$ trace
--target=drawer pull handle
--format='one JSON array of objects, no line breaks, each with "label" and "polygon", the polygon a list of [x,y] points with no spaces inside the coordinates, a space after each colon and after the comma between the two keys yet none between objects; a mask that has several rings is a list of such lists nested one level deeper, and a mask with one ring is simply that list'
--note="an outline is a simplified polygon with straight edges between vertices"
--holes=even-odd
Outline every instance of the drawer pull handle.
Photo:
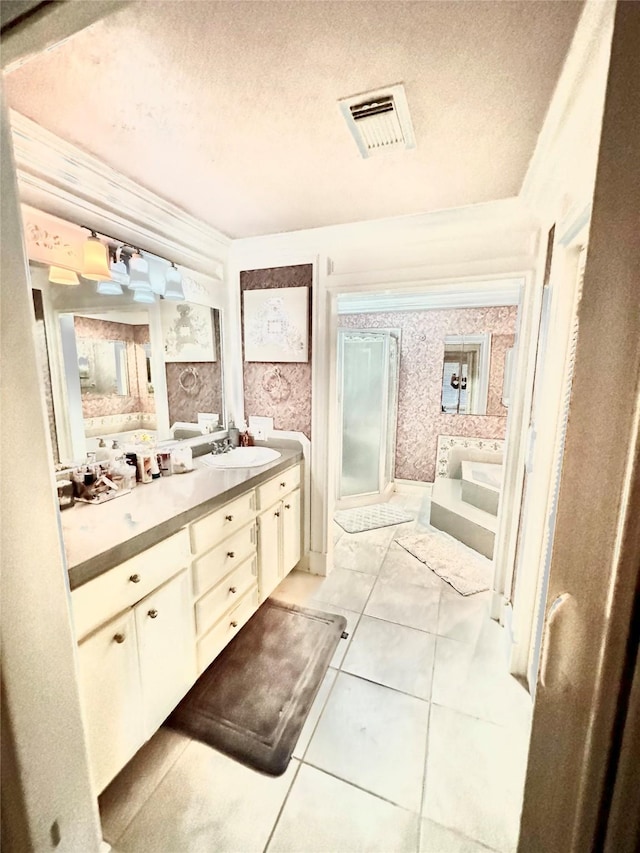
[{"label": "drawer pull handle", "polygon": [[152,609],[148,611],[148,616],[153,619],[157,618],[158,614],[158,610],[156,609]]},{"label": "drawer pull handle", "polygon": [[278,511],[277,510],[274,514],[275,517],[279,517],[280,516],[280,512]]},{"label": "drawer pull handle", "polygon": [[126,637],[125,634],[121,633],[116,633],[113,638],[114,639],[116,643],[121,644],[125,641]]},{"label": "drawer pull handle", "polygon": [[136,574],[131,575],[129,579],[132,583],[138,583],[142,580],[141,579],[140,575],[136,573]]},{"label": "drawer pull handle", "polygon": [[234,620],[234,621],[231,622],[230,625],[231,628],[235,628],[238,626],[238,622]]},{"label": "drawer pull handle", "polygon": [[235,557],[235,553],[234,551],[231,551],[227,552],[227,557],[229,558],[233,558]]},{"label": "drawer pull handle", "polygon": [[225,520],[229,522],[233,520],[233,515],[226,515],[225,518]]},{"label": "drawer pull handle", "polygon": [[289,504],[285,504],[285,509],[290,509],[291,507],[291,505]]},{"label": "drawer pull handle", "polygon": [[286,482],[284,481],[280,483],[280,487],[282,488],[286,487]]},{"label": "drawer pull handle", "polygon": [[232,594],[235,594],[237,591],[237,587],[233,586],[229,588],[229,592]]}]

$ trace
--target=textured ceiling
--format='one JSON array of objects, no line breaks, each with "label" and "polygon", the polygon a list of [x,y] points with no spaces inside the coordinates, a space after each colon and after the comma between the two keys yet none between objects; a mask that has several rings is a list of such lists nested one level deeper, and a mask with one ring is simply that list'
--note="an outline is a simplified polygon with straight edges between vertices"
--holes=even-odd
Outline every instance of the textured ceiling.
[{"label": "textured ceiling", "polygon": [[[517,195],[581,9],[578,2],[436,2],[304,2],[216,2],[135,2],[18,69],[6,78],[8,105],[233,238],[449,208]],[[362,160],[336,104],[338,98],[403,81],[417,139],[417,148]]]}]

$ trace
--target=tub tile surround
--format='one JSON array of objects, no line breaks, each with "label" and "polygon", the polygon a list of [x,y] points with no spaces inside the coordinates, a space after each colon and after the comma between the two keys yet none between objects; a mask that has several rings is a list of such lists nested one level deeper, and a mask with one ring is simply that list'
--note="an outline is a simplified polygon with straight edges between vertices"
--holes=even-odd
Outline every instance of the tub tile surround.
[{"label": "tub tile surround", "polygon": [[[381,853],[512,853],[516,848],[530,724],[530,700],[523,688],[507,674],[503,629],[489,620],[487,593],[463,598],[391,540],[388,544],[378,575],[355,568],[336,568],[328,579],[293,571],[272,594],[280,600],[346,615],[348,638],[340,643],[314,702],[285,776],[270,779],[181,735],[162,729],[100,797],[104,824],[115,853],[152,850],[156,853],[214,849],[224,853],[251,850],[309,853],[377,851]],[[381,545],[379,530],[372,536],[336,532],[339,542],[345,539],[351,550]],[[412,495],[399,495],[393,500],[416,514],[416,525],[429,529],[419,519],[429,517],[428,506]],[[131,796],[133,804],[120,810],[118,819],[110,819],[122,798]],[[372,615],[378,601],[393,602],[393,610]],[[408,525],[391,527],[391,536],[402,536]],[[427,603],[422,609],[413,603],[423,595]]]}]

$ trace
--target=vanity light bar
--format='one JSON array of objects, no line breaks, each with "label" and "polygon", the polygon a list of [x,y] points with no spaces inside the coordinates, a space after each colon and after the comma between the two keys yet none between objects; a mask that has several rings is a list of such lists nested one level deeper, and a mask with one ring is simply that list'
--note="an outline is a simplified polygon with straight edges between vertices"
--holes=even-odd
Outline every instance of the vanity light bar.
[{"label": "vanity light bar", "polygon": [[182,283],[182,275],[175,264],[150,252],[144,252],[168,264],[164,275],[150,272],[149,261],[144,257],[140,248],[119,241],[109,235],[101,234],[101,240],[95,230],[82,224],[80,227],[91,232],[84,245],[83,269],[78,271],[81,276],[97,283],[97,291],[104,295],[119,295],[123,293],[122,286],[128,287],[133,293],[134,301],[149,303],[154,302],[159,297],[182,302],[185,298]]}]

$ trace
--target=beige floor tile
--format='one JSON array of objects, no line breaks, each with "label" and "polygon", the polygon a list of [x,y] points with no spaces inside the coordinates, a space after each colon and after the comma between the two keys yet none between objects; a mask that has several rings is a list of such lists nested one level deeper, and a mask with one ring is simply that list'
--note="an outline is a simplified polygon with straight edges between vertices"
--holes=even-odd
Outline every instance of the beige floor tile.
[{"label": "beige floor tile", "polygon": [[519,731],[474,718],[451,709],[432,704],[429,733],[428,759],[423,811],[423,816],[444,825],[503,853],[510,853],[516,849],[527,753],[527,742]]},{"label": "beige floor tile", "polygon": [[358,623],[362,615],[333,604],[329,604],[314,599],[308,602],[308,607],[314,609],[339,615],[344,616],[347,621],[347,626],[345,631],[349,636],[345,639],[341,638],[337,646],[329,666],[338,669],[340,668],[346,653],[351,643]]},{"label": "beige floor tile", "polygon": [[394,622],[421,630],[436,633],[437,625],[440,590],[432,587],[427,588],[411,584],[397,582],[382,578],[378,578],[375,586],[364,611],[366,615]]},{"label": "beige floor tile", "polygon": [[131,821],[153,793],[171,767],[190,743],[190,738],[167,727],[161,727],[151,739],[146,743],[100,796],[99,801],[103,838],[111,843],[115,843],[124,832]]},{"label": "beige floor tile", "polygon": [[484,845],[455,831],[442,826],[428,819],[423,819],[421,828],[420,853],[491,853],[491,848]]},{"label": "beige floor tile", "polygon": [[443,636],[462,641],[476,643],[484,627],[490,620],[490,591],[482,592],[467,596],[462,596],[446,584],[447,589],[443,591],[440,603],[438,622],[438,634]]},{"label": "beige floor tile", "polygon": [[228,853],[262,853],[298,767],[298,763],[294,758],[283,776],[272,777],[253,771],[199,742],[192,741],[117,843],[119,853]]},{"label": "beige floor tile", "polygon": [[353,853],[414,853],[417,847],[417,815],[389,803],[309,766],[303,765],[294,783],[268,848],[268,853]]},{"label": "beige floor tile", "polygon": [[369,539],[355,539],[376,531],[371,531],[366,534],[343,535],[334,548],[333,559],[334,568],[348,569],[374,575],[377,574],[384,559],[388,545],[388,541],[380,544]]},{"label": "beige floor tile", "polygon": [[421,700],[341,672],[336,679],[333,689],[305,755],[305,762],[324,770],[416,813],[420,808],[428,718],[428,703]]},{"label": "beige floor tile", "polygon": [[334,568],[329,575],[315,591],[313,599],[329,604],[334,604],[345,609],[360,613],[363,609],[375,580],[374,576],[346,569]]},{"label": "beige floor tile", "polygon": [[333,668],[329,668],[324,677],[310,710],[297,742],[293,751],[293,758],[302,759],[327,701],[337,675],[337,670]]},{"label": "beige floor tile", "polygon": [[432,570],[394,541],[391,541],[378,576],[394,583],[404,584],[408,583],[433,589],[442,590],[445,584]]},{"label": "beige floor tile", "polygon": [[532,707],[530,696],[519,682],[509,674],[505,650],[501,645],[504,640],[504,630],[494,621],[485,625],[475,643],[467,643],[445,637],[437,637],[432,694],[432,700],[438,704],[499,724],[525,727],[529,725]]},{"label": "beige floor tile", "polygon": [[412,628],[362,615],[355,634],[342,666],[342,670],[426,700],[430,698],[435,648],[435,636]]},{"label": "beige floor tile", "polygon": [[314,596],[325,580],[325,578],[320,576],[301,571],[294,570],[288,574],[273,592],[270,597],[293,604],[301,606],[308,606],[308,601]]}]

